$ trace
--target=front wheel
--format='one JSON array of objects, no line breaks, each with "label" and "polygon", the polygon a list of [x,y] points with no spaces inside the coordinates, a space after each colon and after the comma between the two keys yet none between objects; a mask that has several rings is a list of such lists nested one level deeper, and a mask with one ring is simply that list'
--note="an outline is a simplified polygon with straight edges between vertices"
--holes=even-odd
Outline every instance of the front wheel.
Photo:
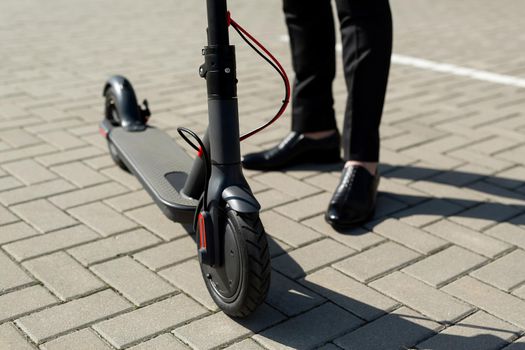
[{"label": "front wheel", "polygon": [[269,248],[263,226],[257,214],[239,213],[230,208],[226,208],[225,218],[221,224],[224,240],[223,248],[224,263],[220,266],[213,267],[202,264],[201,268],[207,289],[215,302],[225,313],[232,317],[245,317],[252,313],[265,299],[269,289],[271,272]]}]

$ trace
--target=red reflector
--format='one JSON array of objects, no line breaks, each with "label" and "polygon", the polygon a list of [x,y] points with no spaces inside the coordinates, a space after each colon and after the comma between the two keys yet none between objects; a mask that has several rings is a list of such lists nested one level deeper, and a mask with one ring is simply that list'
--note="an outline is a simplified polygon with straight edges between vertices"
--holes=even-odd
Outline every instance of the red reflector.
[{"label": "red reflector", "polygon": [[107,132],[104,128],[100,127],[99,128],[99,132],[102,136],[106,138],[108,133]]},{"label": "red reflector", "polygon": [[200,213],[198,218],[199,236],[199,244],[200,248],[202,248],[206,249],[207,245],[206,240],[205,221],[203,216],[202,213]]},{"label": "red reflector", "polygon": [[202,158],[203,154],[203,149],[200,147],[199,146],[198,153],[198,157],[201,158]]}]

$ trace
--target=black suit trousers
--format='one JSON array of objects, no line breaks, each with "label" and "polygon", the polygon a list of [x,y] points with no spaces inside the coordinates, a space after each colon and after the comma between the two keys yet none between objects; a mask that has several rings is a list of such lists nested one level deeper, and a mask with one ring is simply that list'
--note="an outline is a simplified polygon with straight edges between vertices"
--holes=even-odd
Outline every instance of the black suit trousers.
[{"label": "black suit trousers", "polygon": [[[335,0],[342,39],[344,73],[348,93],[343,130],[343,146],[345,160],[352,160],[374,162],[379,161],[379,129],[387,85],[392,49],[392,19],[388,0]],[[296,75],[292,99],[292,130],[302,133],[337,129],[333,104],[332,85],[335,75],[335,24],[330,0],[283,0],[283,6],[290,39],[293,67]]]}]

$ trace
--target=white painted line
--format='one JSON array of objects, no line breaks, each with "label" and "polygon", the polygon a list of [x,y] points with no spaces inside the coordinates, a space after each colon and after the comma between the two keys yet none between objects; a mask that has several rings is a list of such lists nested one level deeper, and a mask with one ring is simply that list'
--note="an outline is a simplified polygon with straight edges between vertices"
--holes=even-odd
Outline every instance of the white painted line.
[{"label": "white painted line", "polygon": [[[392,54],[391,62],[394,64],[409,66],[421,69],[429,70],[442,73],[466,77],[477,80],[523,88],[525,88],[525,79],[523,79],[507,75],[503,75],[481,70],[474,69],[450,64],[437,62],[420,58],[396,54]],[[286,35],[281,35],[280,41],[285,42],[289,42],[289,37]],[[339,42],[336,46],[337,51],[342,51],[342,46]]]}]

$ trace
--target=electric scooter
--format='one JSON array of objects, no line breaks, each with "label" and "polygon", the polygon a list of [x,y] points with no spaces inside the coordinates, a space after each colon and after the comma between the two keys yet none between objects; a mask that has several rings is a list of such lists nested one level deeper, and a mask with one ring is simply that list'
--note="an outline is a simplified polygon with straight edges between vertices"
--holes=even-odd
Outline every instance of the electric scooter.
[{"label": "electric scooter", "polygon": [[[216,304],[227,314],[233,317],[245,317],[254,311],[264,300],[269,289],[271,268],[269,250],[265,232],[259,217],[260,206],[243,175],[241,166],[240,141],[265,128],[282,115],[288,103],[290,92],[290,85],[282,66],[262,45],[230,17],[225,0],[207,0],[208,34],[208,45],[201,51],[205,62],[199,69],[199,75],[206,80],[208,100],[209,125],[203,139],[187,128],[178,128],[179,135],[196,150],[197,155],[194,160],[166,133],[147,124],[151,114],[147,101],[140,107],[131,83],[123,76],[113,76],[106,83],[103,91],[105,116],[100,126],[101,133],[106,137],[110,155],[118,166],[134,174],[167,217],[176,222],[192,223],[196,236],[198,257],[206,287]],[[233,27],[253,49],[276,69],[285,82],[286,92],[281,109],[269,123],[240,138],[239,125],[235,49],[229,42],[229,26]]]}]

